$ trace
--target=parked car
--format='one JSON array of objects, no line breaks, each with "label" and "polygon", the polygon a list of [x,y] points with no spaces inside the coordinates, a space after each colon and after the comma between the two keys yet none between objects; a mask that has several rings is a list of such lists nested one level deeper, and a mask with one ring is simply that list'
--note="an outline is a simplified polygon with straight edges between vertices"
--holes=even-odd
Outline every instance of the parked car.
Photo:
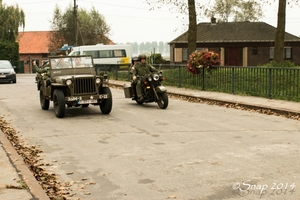
[{"label": "parked car", "polygon": [[9,82],[16,83],[16,73],[14,69],[15,67],[12,66],[10,62],[11,61],[5,60],[0,60],[0,82]]}]

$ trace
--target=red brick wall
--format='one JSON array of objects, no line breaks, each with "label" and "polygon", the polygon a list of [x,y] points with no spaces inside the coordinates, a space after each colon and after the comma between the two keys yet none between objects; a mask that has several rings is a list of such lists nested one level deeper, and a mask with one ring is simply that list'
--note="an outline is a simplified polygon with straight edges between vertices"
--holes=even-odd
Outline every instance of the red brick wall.
[{"label": "red brick wall", "polygon": [[32,61],[35,60],[36,60],[39,66],[41,66],[43,62],[44,61],[48,59],[49,58],[44,58],[42,55],[42,54],[24,55],[25,54],[21,55],[20,56],[20,61],[24,61],[24,73],[32,73]]},{"label": "red brick wall", "polygon": [[[257,50],[257,55],[253,55],[253,47],[248,47],[248,66],[256,66],[265,64],[270,62],[270,58],[269,60],[270,54],[270,47],[258,47]],[[292,58],[291,62],[292,62],[296,63],[294,64],[300,66],[300,47],[292,47]]]}]

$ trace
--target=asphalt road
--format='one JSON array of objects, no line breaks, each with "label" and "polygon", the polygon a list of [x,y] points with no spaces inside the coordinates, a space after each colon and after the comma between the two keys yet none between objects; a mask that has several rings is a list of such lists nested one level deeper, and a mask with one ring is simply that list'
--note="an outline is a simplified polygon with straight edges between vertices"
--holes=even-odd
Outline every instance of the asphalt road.
[{"label": "asphalt road", "polygon": [[61,119],[56,118],[51,103],[49,111],[45,111],[40,108],[38,93],[34,81],[34,75],[18,75],[17,84],[0,84],[0,113],[18,132],[19,136],[28,146],[35,145],[41,150],[40,159],[48,172],[56,174],[59,181],[68,184],[70,189],[69,199],[130,200],[149,200],[178,199],[182,200],[251,199],[300,199],[300,193],[298,189],[300,177],[299,167],[300,125],[299,121],[276,116],[263,115],[258,113],[203,104],[190,103],[176,99],[169,99],[169,107],[164,111],[155,104],[138,105],[130,99],[125,99],[122,90],[111,88],[113,97],[113,105],[112,112],[108,115],[101,114],[99,107],[77,108],[68,109],[65,118]]}]

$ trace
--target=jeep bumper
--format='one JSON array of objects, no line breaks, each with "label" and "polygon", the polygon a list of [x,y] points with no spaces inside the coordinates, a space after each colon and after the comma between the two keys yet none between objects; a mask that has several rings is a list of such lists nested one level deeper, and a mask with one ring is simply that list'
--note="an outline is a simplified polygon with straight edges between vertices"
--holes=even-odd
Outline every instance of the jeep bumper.
[{"label": "jeep bumper", "polygon": [[95,104],[99,103],[103,100],[111,98],[112,97],[108,94],[98,94],[100,95],[95,95],[81,96],[77,96],[65,97],[65,101],[66,103],[83,104]]}]

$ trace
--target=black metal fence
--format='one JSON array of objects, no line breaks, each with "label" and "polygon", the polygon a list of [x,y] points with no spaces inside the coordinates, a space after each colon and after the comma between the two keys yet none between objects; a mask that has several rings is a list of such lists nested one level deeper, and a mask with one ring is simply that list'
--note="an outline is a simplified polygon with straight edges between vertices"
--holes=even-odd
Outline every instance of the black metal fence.
[{"label": "black metal fence", "polygon": [[[242,67],[238,66],[234,67],[219,66],[215,66],[208,69],[201,69],[201,73],[197,75],[192,74],[188,72],[185,65],[152,65],[157,68],[161,68],[166,79],[164,85],[180,87],[191,88],[208,91],[212,91],[243,95],[254,96],[258,96],[273,99],[278,99],[296,101],[300,101],[300,68],[296,67],[291,68],[259,67]],[[119,70],[110,71],[110,78],[120,80],[129,80],[128,70]]]}]

